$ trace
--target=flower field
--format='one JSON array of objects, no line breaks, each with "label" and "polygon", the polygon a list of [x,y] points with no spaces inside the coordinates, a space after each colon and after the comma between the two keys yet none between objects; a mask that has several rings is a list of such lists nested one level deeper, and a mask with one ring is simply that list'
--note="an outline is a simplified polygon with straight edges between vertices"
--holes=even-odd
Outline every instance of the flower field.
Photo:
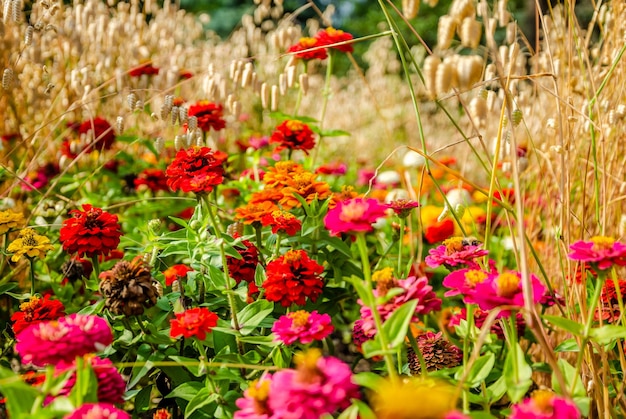
[{"label": "flower field", "polygon": [[536,15],[537,39],[526,39],[505,0],[451,0],[448,12],[439,16],[436,45],[428,45],[414,27],[421,15],[432,13],[438,0],[372,0],[386,20],[366,34],[353,34],[334,25],[334,7],[307,1],[296,11],[286,11],[280,0],[254,0],[254,9],[226,39],[206,29],[211,16],[188,14],[169,1],[0,0],[0,236],[0,418],[308,419],[617,418],[626,416],[626,169],[625,32],[626,4],[620,1],[597,2],[589,24],[581,25],[570,1]]}]

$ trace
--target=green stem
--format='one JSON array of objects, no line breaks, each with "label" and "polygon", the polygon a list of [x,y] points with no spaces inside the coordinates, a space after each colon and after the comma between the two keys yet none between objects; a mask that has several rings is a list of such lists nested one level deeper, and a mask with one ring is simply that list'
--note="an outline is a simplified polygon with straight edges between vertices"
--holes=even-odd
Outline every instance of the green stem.
[{"label": "green stem", "polygon": [[145,335],[149,335],[151,334],[149,330],[146,329],[140,317],[139,316],[135,316],[137,321],[137,323],[140,329]]},{"label": "green stem", "polygon": [[411,330],[410,329],[407,335],[409,339],[411,347],[418,358],[420,365],[421,375],[427,378],[428,374],[428,369],[423,355]]},{"label": "green stem", "polygon": [[95,276],[97,282],[99,280],[100,272],[100,267],[99,262],[98,255],[95,255],[91,257],[93,269]]},{"label": "green stem", "polygon": [[398,251],[397,272],[400,278],[404,278],[402,262],[403,250],[403,243],[405,223],[405,218],[400,218],[400,229],[399,234]]},{"label": "green stem", "polygon": [[30,266],[30,270],[29,275],[31,286],[31,299],[35,294],[35,282],[34,263],[34,259],[32,258],[28,258]]},{"label": "green stem", "polygon": [[209,195],[203,194],[201,198],[202,198],[202,202],[204,203],[208,213],[210,221],[213,227],[215,236],[219,239],[221,239],[222,235],[220,227],[218,222],[213,211],[211,203],[209,199]]},{"label": "green stem", "polygon": [[275,247],[274,257],[278,258],[280,254],[280,248],[282,236],[283,235],[279,234],[277,236]]},{"label": "green stem", "polygon": [[358,233],[356,237],[357,248],[358,248],[362,264],[364,285],[368,293],[369,304],[376,327],[377,332],[376,335],[379,341],[381,348],[384,352],[383,357],[390,377],[395,378],[396,374],[394,363],[390,353],[388,341],[382,326],[382,322],[379,311],[377,309],[371,281],[371,270],[368,255],[366,240],[364,233]]},{"label": "green stem", "polygon": [[265,267],[266,263],[263,253],[262,229],[262,225],[260,223],[256,222],[252,224],[255,231],[256,245],[258,249],[258,252],[261,263]]},{"label": "green stem", "polygon": [[[467,333],[463,340],[463,366],[467,367],[469,361],[470,351],[470,343],[473,338],[474,320],[474,306],[471,304],[466,304],[466,311]],[[469,413],[469,402],[468,393],[464,387],[462,395],[463,411],[465,413]]]}]

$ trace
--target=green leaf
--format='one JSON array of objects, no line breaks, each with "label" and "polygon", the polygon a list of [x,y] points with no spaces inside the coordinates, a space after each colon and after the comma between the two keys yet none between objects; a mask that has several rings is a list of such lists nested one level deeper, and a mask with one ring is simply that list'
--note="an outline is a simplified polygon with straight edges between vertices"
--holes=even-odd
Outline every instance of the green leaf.
[{"label": "green leaf", "polygon": [[201,389],[189,403],[186,407],[184,417],[188,418],[197,410],[204,407],[214,403],[218,399],[219,395],[217,393],[213,393],[206,387]]},{"label": "green leaf", "polygon": [[151,394],[153,386],[149,385],[140,390],[134,399],[134,410],[138,412],[146,411],[149,408],[151,400]]},{"label": "green leaf", "polygon": [[551,323],[555,326],[563,330],[571,333],[577,336],[582,336],[584,332],[584,326],[577,322],[560,316],[548,315],[544,315],[543,318],[547,321]]},{"label": "green leaf", "polygon": [[617,339],[626,338],[626,327],[622,326],[614,325],[606,325],[601,327],[592,329],[590,333],[590,337],[598,343],[602,345],[611,343]]},{"label": "green leaf", "polygon": [[[469,374],[466,381],[467,385],[472,388],[478,386],[486,379],[493,368],[495,361],[495,355],[492,353],[487,353],[476,360],[471,367]],[[464,370],[459,369],[454,377],[458,380],[461,376]]]},{"label": "green leaf", "polygon": [[575,338],[571,338],[563,341],[553,350],[556,352],[579,352],[579,348],[578,343]]},{"label": "green leaf", "polygon": [[385,381],[380,375],[370,372],[363,372],[353,375],[352,381],[360,387],[364,387],[371,390],[375,390],[381,387]]},{"label": "green leaf", "polygon": [[487,389],[487,393],[489,397],[489,403],[492,404],[500,400],[505,394],[507,389],[505,380],[503,376],[500,376],[497,381],[490,385]]},{"label": "green leaf", "polygon": [[240,338],[241,342],[252,344],[270,346],[277,346],[281,343],[274,341],[274,334],[266,336],[245,336]]},{"label": "green leaf", "polygon": [[241,327],[240,331],[242,335],[249,335],[267,316],[273,312],[274,308],[274,304],[268,300],[262,299],[263,300],[258,300],[244,307],[237,315],[240,327]]},{"label": "green leaf", "polygon": [[181,356],[170,355],[168,358],[174,361],[179,363],[187,369],[192,374],[197,377],[205,373],[201,367],[200,369],[201,364],[198,359],[185,357]]},{"label": "green leaf", "polygon": [[137,358],[134,366],[131,372],[131,379],[127,387],[128,389],[132,389],[152,368],[155,362],[163,361],[164,357],[164,354],[157,352],[155,353],[150,345],[146,344],[142,344],[137,351]]},{"label": "green leaf", "polygon": [[190,382],[185,382],[173,389],[170,393],[165,396],[165,398],[178,398],[183,400],[190,401],[196,396],[201,389],[205,388],[205,386],[202,382],[192,381]]},{"label": "green leaf", "polygon": [[0,367],[0,389],[6,401],[6,406],[10,417],[17,417],[21,416],[28,417],[39,393],[37,389],[27,384],[17,375],[11,370],[6,368]]},{"label": "green leaf", "polygon": [[376,415],[368,405],[364,402],[360,400],[352,400],[352,404],[343,412],[338,416],[338,419],[376,419]]},{"label": "green leaf", "polygon": [[[573,386],[573,390],[571,394],[572,399],[579,409],[584,417],[588,416],[590,404],[590,399],[587,395],[587,393],[580,377],[576,372],[576,368],[570,364],[565,359],[560,358],[557,362],[559,368],[563,375],[568,392]],[[563,393],[554,373],[552,376],[552,387],[558,395]]]},{"label": "green leaf", "polygon": [[505,360],[503,371],[507,392],[512,402],[517,402],[521,400],[532,384],[532,369],[525,360],[524,353],[518,343],[516,341],[510,348]]},{"label": "green leaf", "polygon": [[327,137],[350,136],[352,135],[348,132],[343,130],[336,129],[332,129],[334,130],[329,130],[321,131],[319,134],[320,136]]},{"label": "green leaf", "polygon": [[386,336],[390,339],[389,343],[390,349],[394,349],[401,345],[404,342],[409,325],[415,313],[415,310],[417,306],[418,300],[414,299],[404,303],[401,307],[394,311],[390,317],[386,320],[382,326],[382,328]]},{"label": "green leaf", "polygon": [[318,122],[317,120],[311,117],[290,115],[279,111],[274,111],[269,114],[271,118],[276,119],[280,121],[289,120],[296,120],[307,123],[314,123]]},{"label": "green leaf", "polygon": [[16,282],[10,282],[0,286],[0,295],[1,295],[9,291],[10,291],[18,286],[18,283]]},{"label": "green leaf", "polygon": [[97,393],[98,387],[98,381],[92,367],[89,362],[85,363],[83,358],[78,357],[76,360],[76,382],[71,391],[69,397],[77,407],[85,403],[97,403],[98,401]]}]

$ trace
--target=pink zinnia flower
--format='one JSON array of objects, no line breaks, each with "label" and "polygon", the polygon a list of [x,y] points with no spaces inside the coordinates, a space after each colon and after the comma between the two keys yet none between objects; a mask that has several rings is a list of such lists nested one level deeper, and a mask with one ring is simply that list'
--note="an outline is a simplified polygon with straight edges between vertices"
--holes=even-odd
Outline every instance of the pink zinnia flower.
[{"label": "pink zinnia flower", "polygon": [[50,364],[57,364],[63,362],[72,363],[76,357],[101,350],[112,342],[113,338],[111,328],[105,320],[97,316],[73,314],[53,321],[44,322],[30,326],[17,335],[16,349],[24,363],[32,363],[39,366]]},{"label": "pink zinnia flower", "polygon": [[513,405],[510,419],[577,419],[581,418],[581,414],[576,405],[571,401],[546,390],[538,390],[533,393],[532,396],[517,404]]},{"label": "pink zinnia flower", "polygon": [[[476,284],[473,294],[473,298],[482,310],[490,310],[502,306],[508,306],[523,307],[525,303],[522,288],[520,273],[515,271],[508,271],[498,275],[492,274],[484,281]],[[541,284],[539,280],[535,275],[531,275],[531,282],[533,294],[533,304],[540,301],[545,291],[545,287]],[[510,310],[503,310],[497,317],[506,317],[510,315]]]},{"label": "pink zinnia flower", "polygon": [[270,394],[270,388],[272,380],[272,374],[266,374],[259,380],[255,380],[244,392],[244,397],[240,398],[236,401],[236,405],[240,410],[236,411],[234,415],[234,419],[278,419],[271,412],[268,406],[268,401]]},{"label": "pink zinnia flower", "polygon": [[612,237],[594,236],[589,242],[579,241],[569,246],[572,252],[567,256],[573,260],[589,263],[601,270],[605,270],[611,268],[613,264],[620,266],[626,266],[626,244],[615,241]]},{"label": "pink zinnia flower", "polygon": [[[382,321],[384,321],[403,304],[411,300],[417,299],[418,303],[412,321],[419,322],[418,315],[424,315],[441,309],[442,300],[438,298],[432,287],[428,283],[427,277],[417,277],[413,276],[400,280],[388,276],[383,278],[378,278],[377,283],[377,288],[373,292],[376,298],[385,296],[388,290],[395,288],[403,288],[404,292],[391,298],[383,304],[376,306]],[[373,337],[376,332],[376,328],[371,308],[367,306],[359,298],[358,302],[361,306],[360,313],[363,321],[360,325],[363,333],[369,338]]]},{"label": "pink zinnia flower", "polygon": [[338,235],[341,233],[368,232],[373,230],[372,224],[380,218],[385,217],[388,206],[381,204],[378,200],[369,198],[355,198],[339,202],[333,209],[329,210],[324,219],[324,223],[327,229],[329,229],[332,235]]},{"label": "pink zinnia flower", "polygon": [[[96,356],[86,355],[86,362],[89,362],[94,372],[98,383],[97,394],[98,401],[102,403],[120,404],[124,401],[123,397],[126,387],[125,381],[111,361],[108,359],[103,359]],[[62,396],[68,396],[76,383],[76,373],[74,372],[66,382],[63,388],[58,394]],[[76,366],[75,361],[71,364],[62,363],[57,366],[56,374],[60,375],[70,370],[75,370]]]},{"label": "pink zinnia flower", "polygon": [[477,242],[473,242],[461,237],[454,237],[444,241],[442,245],[429,250],[429,255],[425,259],[426,264],[432,268],[436,268],[442,265],[451,270],[460,265],[468,267],[472,269],[479,269],[479,265],[475,261],[475,259],[485,256],[490,252],[481,248],[481,244]]},{"label": "pink zinnia flower", "polygon": [[445,277],[442,284],[446,287],[451,289],[443,295],[447,297],[462,294],[464,303],[475,303],[473,296],[476,285],[483,282],[488,278],[490,274],[480,269],[460,269],[452,272]]},{"label": "pink zinnia flower", "polygon": [[458,411],[454,411],[449,413],[443,418],[446,419],[470,419],[470,417]]},{"label": "pink zinnia flower", "polygon": [[359,398],[358,386],[352,382],[352,373],[350,367],[335,357],[321,357],[321,351],[314,349],[302,354],[296,355],[297,370],[285,369],[274,374],[271,384],[268,405],[274,416],[269,417],[279,418],[318,419],[323,416],[348,407],[352,398]]},{"label": "pink zinnia flower", "polygon": [[320,314],[316,311],[308,312],[303,310],[299,310],[282,316],[273,324],[272,331],[277,335],[275,340],[283,343],[289,345],[297,341],[302,344],[307,344],[317,340],[322,340],[331,333],[334,329],[331,322],[331,317],[327,314]]},{"label": "pink zinnia flower", "polygon": [[130,415],[124,411],[116,408],[114,405],[107,403],[88,403],[83,405],[64,417],[64,419],[131,419]]}]

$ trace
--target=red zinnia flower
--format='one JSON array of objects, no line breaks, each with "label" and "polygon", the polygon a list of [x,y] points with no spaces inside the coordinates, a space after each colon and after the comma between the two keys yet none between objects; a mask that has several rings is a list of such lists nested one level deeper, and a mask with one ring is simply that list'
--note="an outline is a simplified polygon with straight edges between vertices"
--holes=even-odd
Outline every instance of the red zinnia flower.
[{"label": "red zinnia flower", "polygon": [[297,120],[286,120],[277,126],[270,138],[270,143],[280,143],[276,149],[277,153],[278,152],[284,149],[295,150],[303,150],[307,154],[315,145],[314,135],[313,132],[307,124]]},{"label": "red zinnia flower", "polygon": [[11,318],[13,322],[13,330],[16,335],[29,326],[44,321],[51,320],[55,320],[61,317],[65,316],[65,309],[63,303],[57,300],[50,300],[50,295],[46,295],[43,299],[35,296],[30,299],[30,301],[20,304],[20,311],[13,314]]},{"label": "red zinnia flower", "polygon": [[64,221],[60,231],[60,240],[63,245],[63,249],[70,254],[76,253],[80,256],[87,255],[89,258],[97,255],[107,255],[119,245],[120,237],[122,234],[120,225],[117,216],[104,211],[89,204],[83,204],[83,211],[77,210],[70,211],[71,218]]},{"label": "red zinnia flower", "polygon": [[349,41],[353,39],[353,35],[349,33],[330,27],[319,31],[315,38],[317,39],[319,45],[332,45],[331,48],[336,49],[343,52],[349,53],[353,52],[353,47],[351,43],[344,44],[340,45],[333,45],[338,43]]},{"label": "red zinnia flower", "polygon": [[107,150],[111,148],[115,140],[115,134],[112,125],[101,117],[97,117],[92,120],[84,121],[78,128],[78,133],[81,135],[86,135],[90,151],[97,149],[103,149]]},{"label": "red zinnia flower", "polygon": [[454,221],[447,218],[441,221],[436,221],[424,227],[423,232],[423,236],[427,243],[432,244],[442,241],[449,238],[454,234],[455,228]]},{"label": "red zinnia flower", "polygon": [[130,70],[128,73],[131,77],[139,77],[143,75],[158,75],[160,69],[156,67],[155,67],[150,63],[144,63]]},{"label": "red zinnia flower", "polygon": [[225,122],[223,118],[223,110],[222,106],[206,100],[197,102],[196,104],[190,106],[188,110],[188,116],[194,116],[197,118],[198,126],[202,131],[207,132],[211,130],[219,131],[225,128]]},{"label": "red zinnia flower", "polygon": [[271,225],[272,233],[277,234],[282,233],[293,236],[301,229],[302,225],[301,221],[292,214],[281,210],[277,210],[262,217],[261,222],[263,226]]},{"label": "red zinnia flower", "polygon": [[140,173],[134,180],[135,189],[139,189],[143,184],[149,189],[154,192],[161,191],[168,191],[169,189],[167,182],[167,178],[164,171],[160,169],[152,168],[147,168]]},{"label": "red zinnia flower", "polygon": [[195,146],[187,149],[180,149],[172,162],[166,169],[167,184],[174,191],[180,189],[185,192],[208,193],[224,181],[224,170],[223,165],[227,158],[226,153],[206,147],[197,147]]},{"label": "red zinnia flower", "polygon": [[327,58],[327,52],[325,48],[321,48],[313,50],[307,51],[308,50],[317,47],[322,46],[316,38],[304,37],[299,39],[299,42],[288,49],[288,52],[294,53],[295,57],[306,60],[318,59],[322,60]]},{"label": "red zinnia flower", "polygon": [[176,319],[170,320],[171,327],[170,336],[175,339],[181,336],[188,338],[195,336],[200,340],[204,340],[206,338],[206,334],[211,332],[213,327],[217,326],[218,316],[205,307],[192,308],[181,313],[176,313]]},{"label": "red zinnia flower", "polygon": [[453,237],[444,241],[442,245],[429,250],[429,255],[425,259],[426,264],[433,269],[443,265],[452,270],[459,266],[466,266],[472,269],[480,269],[479,265],[475,261],[475,260],[488,254],[487,250],[481,248],[482,244],[476,241],[472,242],[461,237]]},{"label": "red zinnia flower", "polygon": [[[601,295],[601,306],[596,314],[596,320],[600,317],[604,320],[610,323],[615,323],[619,322],[621,315],[619,300],[617,290],[615,286],[615,280],[609,279],[603,284]],[[621,279],[617,279],[621,299],[623,303],[626,302],[626,280]]]},{"label": "red zinnia flower", "polygon": [[287,307],[293,304],[301,306],[305,304],[307,296],[314,303],[321,293],[323,285],[321,275],[324,269],[314,260],[310,259],[305,250],[290,250],[284,255],[275,260],[271,261],[267,266],[266,271],[266,279],[262,286],[266,291],[265,295],[268,301],[280,302],[283,307]]},{"label": "red zinnia flower", "polygon": [[182,264],[176,264],[163,271],[165,278],[165,282],[166,286],[171,286],[175,281],[180,279],[186,277],[187,273],[194,270],[186,265]]},{"label": "red zinnia flower", "polygon": [[228,270],[230,275],[236,282],[238,284],[243,281],[254,284],[256,268],[259,262],[258,250],[254,244],[248,240],[242,240],[241,243],[244,247],[235,247],[235,250],[241,255],[241,259],[230,256],[226,256]]}]

